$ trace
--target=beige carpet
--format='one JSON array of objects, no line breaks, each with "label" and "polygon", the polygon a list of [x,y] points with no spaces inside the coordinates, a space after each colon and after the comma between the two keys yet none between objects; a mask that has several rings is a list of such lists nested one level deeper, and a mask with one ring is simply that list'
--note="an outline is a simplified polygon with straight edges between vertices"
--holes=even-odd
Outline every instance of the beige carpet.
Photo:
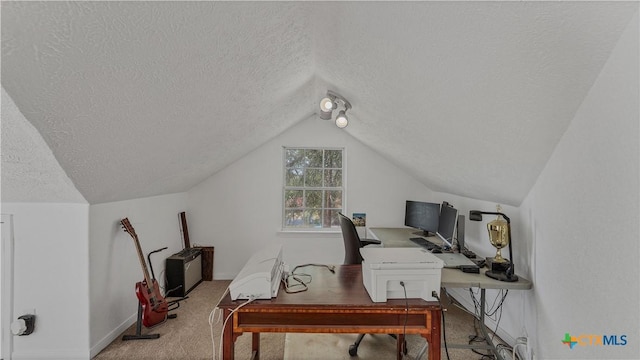
[{"label": "beige carpet", "polygon": [[[120,340],[123,334],[136,334],[134,324],[92,359],[97,360],[198,360],[213,360],[213,351],[212,340],[209,323],[209,316],[230,282],[216,280],[203,282],[188,294],[189,298],[181,303],[180,308],[169,313],[177,314],[177,318],[171,319],[152,329],[143,328],[142,334],[155,333],[160,334],[160,338],[152,340],[134,340],[126,341]],[[284,340],[285,334],[261,334],[261,360],[282,360],[284,351]],[[249,359],[251,355],[251,334],[244,334],[237,339],[235,346],[236,359]],[[216,353],[219,347],[222,324],[220,323],[213,327]],[[132,301],[137,301],[133,289],[132,290]]]},{"label": "beige carpet", "polygon": [[[230,281],[208,281],[200,284],[189,295],[189,299],[182,302],[180,308],[171,312],[178,315],[177,319],[172,319],[152,329],[143,329],[142,334],[155,333],[161,334],[159,339],[149,340],[121,341],[121,335],[97,355],[93,360],[125,360],[129,359],[144,360],[174,360],[178,359],[193,360],[213,360],[213,349],[209,323],[209,315],[217,303]],[[360,346],[357,358],[348,357],[348,347],[356,340],[357,334],[282,334],[266,333],[261,335],[261,360],[347,359],[395,359],[395,340],[387,335],[367,335]],[[474,334],[472,317],[444,300],[446,311],[446,328],[447,340],[451,343],[467,343],[469,335]],[[251,334],[244,334],[237,339],[235,346],[236,359],[242,360],[251,358]],[[410,359],[415,357],[425,342],[422,337],[411,335],[407,337]],[[480,359],[480,355],[475,354],[468,350],[448,350],[451,360]],[[216,352],[218,351],[222,324],[214,325],[214,336]],[[135,334],[135,325],[132,326],[122,334]],[[447,360],[443,346],[442,359]],[[132,302],[137,300],[132,289]]]}]

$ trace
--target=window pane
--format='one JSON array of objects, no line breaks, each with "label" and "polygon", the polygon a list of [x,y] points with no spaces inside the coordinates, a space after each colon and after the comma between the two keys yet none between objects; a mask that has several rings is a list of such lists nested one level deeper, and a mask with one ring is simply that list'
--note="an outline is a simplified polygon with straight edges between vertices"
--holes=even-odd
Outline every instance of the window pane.
[{"label": "window pane", "polygon": [[295,186],[299,187],[303,186],[303,178],[304,170],[299,168],[294,168],[290,169],[286,169],[286,177],[285,182],[286,186]]},{"label": "window pane", "polygon": [[306,225],[303,218],[303,210],[289,210],[285,211],[285,226],[290,227],[306,227]]},{"label": "window pane", "polygon": [[324,174],[325,187],[341,187],[342,185],[342,170],[334,169],[325,169]]},{"label": "window pane", "polygon": [[288,149],[287,148],[285,158],[286,156],[286,164],[285,164],[287,168],[291,167],[295,167],[300,168],[305,166],[304,150],[302,149]]},{"label": "window pane", "polygon": [[325,167],[330,168],[342,168],[342,150],[326,150],[325,153]]},{"label": "window pane", "polygon": [[332,191],[326,191],[325,194],[325,208],[338,209],[342,207],[342,191],[336,190]]},{"label": "window pane", "polygon": [[306,193],[306,199],[305,206],[308,208],[322,208],[322,190],[307,190]]},{"label": "window pane", "polygon": [[285,208],[302,208],[303,206],[303,191],[301,190],[288,190],[286,191],[285,192]]},{"label": "window pane", "polygon": [[303,184],[307,187],[322,187],[322,169],[311,169],[307,168],[305,172],[305,184]]},{"label": "window pane", "polygon": [[326,227],[339,227],[340,225],[339,220],[338,213],[342,211],[342,209],[337,209],[339,210],[325,210],[324,213],[325,214],[323,223],[325,228]]},{"label": "window pane", "polygon": [[321,210],[319,209],[313,209],[311,210],[306,210],[305,213],[306,220],[309,227],[322,227],[321,214]]},{"label": "window pane", "polygon": [[311,167],[321,168],[323,163],[322,160],[323,155],[323,151],[318,149],[307,149],[305,153],[306,153],[307,162],[306,166]]}]

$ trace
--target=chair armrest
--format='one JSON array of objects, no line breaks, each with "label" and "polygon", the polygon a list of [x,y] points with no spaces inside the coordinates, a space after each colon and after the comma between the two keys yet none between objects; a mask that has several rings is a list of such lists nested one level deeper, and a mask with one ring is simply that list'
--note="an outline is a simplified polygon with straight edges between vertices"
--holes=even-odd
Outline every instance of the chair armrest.
[{"label": "chair armrest", "polygon": [[360,239],[361,246],[363,247],[369,245],[380,245],[381,243],[381,241],[380,240],[372,239]]}]

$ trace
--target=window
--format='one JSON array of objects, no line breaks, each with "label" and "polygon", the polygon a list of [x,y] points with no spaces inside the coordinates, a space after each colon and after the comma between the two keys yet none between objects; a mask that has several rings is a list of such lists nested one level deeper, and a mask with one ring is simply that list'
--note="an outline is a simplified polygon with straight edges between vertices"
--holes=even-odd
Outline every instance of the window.
[{"label": "window", "polygon": [[284,147],[284,174],[283,229],[325,229],[339,226],[339,219],[337,214],[342,211],[344,193],[343,178],[343,149],[329,148],[290,148]]}]

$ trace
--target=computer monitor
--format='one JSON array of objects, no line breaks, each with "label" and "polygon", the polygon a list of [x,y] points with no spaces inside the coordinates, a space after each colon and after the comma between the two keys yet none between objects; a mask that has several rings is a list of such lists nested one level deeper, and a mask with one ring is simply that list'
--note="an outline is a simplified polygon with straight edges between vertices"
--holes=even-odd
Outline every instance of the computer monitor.
[{"label": "computer monitor", "polygon": [[436,234],[447,246],[452,247],[453,245],[453,238],[456,225],[458,217],[457,218],[458,213],[457,209],[448,204],[443,204],[440,211],[438,229]]},{"label": "computer monitor", "polygon": [[437,232],[439,224],[440,208],[440,204],[434,203],[406,200],[405,225],[406,226],[422,230],[413,234],[423,236],[433,236],[433,234]]}]

